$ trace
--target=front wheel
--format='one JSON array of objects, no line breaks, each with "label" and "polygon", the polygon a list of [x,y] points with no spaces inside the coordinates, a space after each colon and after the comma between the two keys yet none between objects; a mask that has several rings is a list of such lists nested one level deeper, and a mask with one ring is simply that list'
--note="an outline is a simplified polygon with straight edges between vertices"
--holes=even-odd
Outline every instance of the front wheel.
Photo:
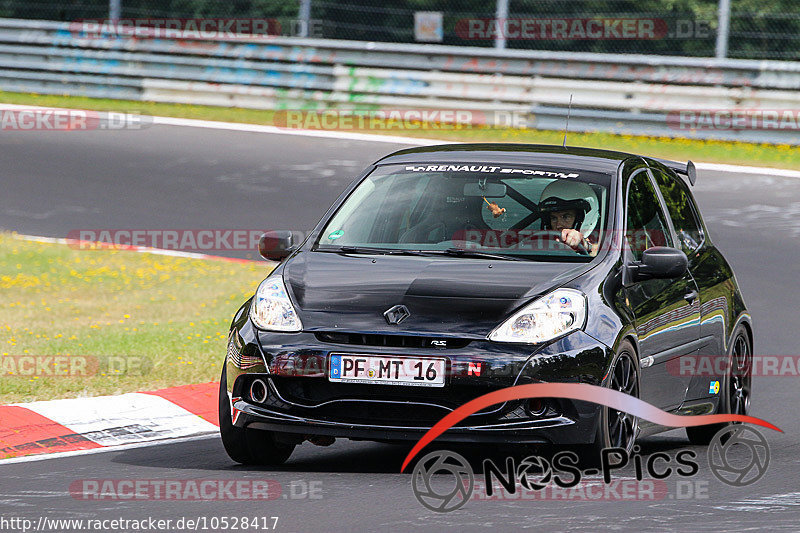
[{"label": "front wheel", "polygon": [[[752,359],[751,346],[748,334],[744,327],[739,325],[735,333],[728,361],[729,362],[726,374],[723,379],[719,404],[716,414],[728,414],[747,415],[749,411],[752,382]],[[686,428],[687,436],[692,444],[701,445],[708,445],[718,431],[729,424],[715,424],[713,425],[690,427]]]},{"label": "front wheel", "polygon": [[220,433],[223,445],[229,457],[236,462],[247,465],[279,465],[287,461],[296,445],[277,441],[273,432],[238,427],[233,425],[231,414],[231,406],[227,391],[226,367],[223,367],[220,383],[219,396],[219,411]]},{"label": "front wheel", "polygon": [[[600,417],[591,459],[592,462],[599,462],[600,453],[605,448],[615,447],[624,449],[630,456],[632,452],[639,428],[638,418],[625,412],[602,406],[600,410]],[[635,349],[631,343],[626,340],[621,343],[619,350],[612,363],[605,386],[637,398],[639,397],[639,375]]]}]

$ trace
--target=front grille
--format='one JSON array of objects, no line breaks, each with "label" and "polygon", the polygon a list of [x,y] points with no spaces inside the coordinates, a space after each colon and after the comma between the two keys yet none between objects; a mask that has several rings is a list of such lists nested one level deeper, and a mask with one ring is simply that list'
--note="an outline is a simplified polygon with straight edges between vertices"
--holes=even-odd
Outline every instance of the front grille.
[{"label": "front grille", "polygon": [[314,335],[319,341],[328,343],[373,346],[420,348],[436,348],[453,349],[464,348],[471,342],[469,339],[395,335],[348,333],[332,332],[319,332]]}]

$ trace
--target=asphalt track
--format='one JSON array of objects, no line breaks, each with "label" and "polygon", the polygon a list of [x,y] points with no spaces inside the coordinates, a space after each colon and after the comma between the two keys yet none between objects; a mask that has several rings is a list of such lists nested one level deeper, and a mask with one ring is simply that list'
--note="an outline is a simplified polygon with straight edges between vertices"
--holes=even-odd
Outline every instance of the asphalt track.
[{"label": "asphalt track", "polygon": [[[240,516],[279,516],[277,531],[512,531],[527,528],[543,531],[650,530],[655,531],[800,530],[800,424],[796,415],[800,397],[797,377],[755,377],[752,414],[783,428],[783,435],[764,429],[772,453],[768,474],[750,487],[732,488],[714,478],[705,463],[705,448],[689,446],[681,429],[642,440],[642,454],[691,448],[697,452],[702,470],[692,480],[707,488],[707,498],[678,499],[676,480],[668,479],[669,494],[657,501],[472,501],[458,511],[441,515],[424,509],[413,497],[409,475],[397,473],[409,447],[342,441],[324,449],[307,443],[297,449],[289,463],[279,468],[245,468],[229,462],[217,437],[94,454],[0,465],[0,517],[103,518],[125,519]],[[30,234],[64,237],[70,230],[92,228],[184,229],[311,228],[338,193],[367,163],[403,145],[155,125],[142,131],[96,132],[7,132],[0,136],[0,228]],[[713,239],[733,264],[755,323],[755,354],[796,355],[797,303],[800,299],[800,179],[701,171],[695,191]],[[83,501],[70,496],[69,487],[75,480],[90,479],[270,479],[280,482],[283,495],[270,502],[236,501]],[[478,465],[486,450],[460,450]],[[252,253],[243,251],[234,254],[245,258]]]}]

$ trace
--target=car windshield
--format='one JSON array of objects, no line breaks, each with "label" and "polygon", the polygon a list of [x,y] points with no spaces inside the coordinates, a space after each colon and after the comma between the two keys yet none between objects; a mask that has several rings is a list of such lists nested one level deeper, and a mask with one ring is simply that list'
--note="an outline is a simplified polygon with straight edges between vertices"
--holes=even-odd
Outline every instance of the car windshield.
[{"label": "car windshield", "polygon": [[[606,227],[609,175],[582,170],[465,163],[461,164],[411,165],[389,165],[377,168],[356,187],[325,226],[316,244],[316,250],[373,253],[422,253],[493,257],[554,261],[588,261],[597,253]],[[570,245],[564,242],[565,230],[574,230]]]}]

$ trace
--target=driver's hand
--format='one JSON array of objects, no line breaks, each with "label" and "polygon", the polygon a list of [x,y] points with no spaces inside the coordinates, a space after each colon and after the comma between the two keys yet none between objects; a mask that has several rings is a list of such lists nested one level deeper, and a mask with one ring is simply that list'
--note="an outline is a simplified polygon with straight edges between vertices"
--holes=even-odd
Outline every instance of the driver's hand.
[{"label": "driver's hand", "polygon": [[573,229],[563,229],[561,233],[561,237],[560,241],[573,249],[577,249],[583,242],[584,238],[581,232],[577,230]]}]

